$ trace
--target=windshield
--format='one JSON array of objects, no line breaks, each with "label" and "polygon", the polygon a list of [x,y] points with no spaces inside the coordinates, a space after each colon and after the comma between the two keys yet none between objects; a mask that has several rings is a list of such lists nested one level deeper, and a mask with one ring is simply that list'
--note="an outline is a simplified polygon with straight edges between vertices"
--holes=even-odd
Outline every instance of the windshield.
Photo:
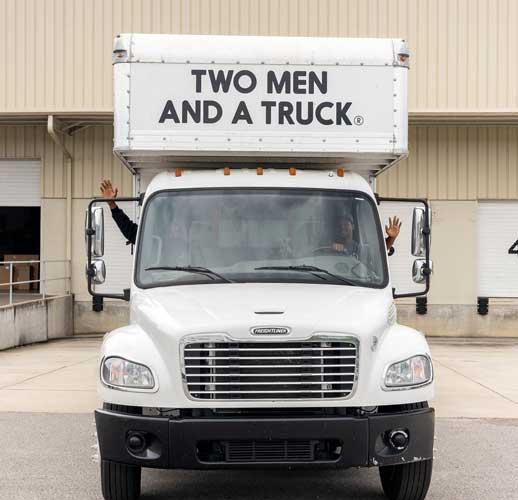
[{"label": "windshield", "polygon": [[135,274],[137,285],[143,288],[187,284],[238,282],[286,282],[332,284],[380,288],[386,286],[387,280],[385,248],[378,216],[373,200],[359,192],[302,189],[240,189],[196,189],[158,192],[149,199],[143,214]]}]

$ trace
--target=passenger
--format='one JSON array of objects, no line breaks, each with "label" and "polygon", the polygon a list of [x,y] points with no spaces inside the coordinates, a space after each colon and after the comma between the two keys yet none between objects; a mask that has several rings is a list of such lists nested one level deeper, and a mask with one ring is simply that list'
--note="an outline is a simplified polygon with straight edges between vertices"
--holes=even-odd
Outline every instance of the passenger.
[{"label": "passenger", "polygon": [[[340,222],[340,236],[341,242],[336,242],[332,245],[333,249],[346,255],[353,256],[358,259],[360,258],[360,246],[358,242],[354,237],[354,230],[355,228],[354,221],[351,215],[346,214]],[[397,216],[392,217],[394,218],[389,218],[389,223],[384,227],[387,235],[385,239],[386,247],[390,256],[393,252],[393,245],[399,234],[401,226],[401,222]]]},{"label": "passenger", "polygon": [[389,223],[385,227],[385,229],[387,236],[385,240],[388,253],[391,255],[394,253],[393,245],[399,234],[402,223],[396,215],[392,218],[389,217]]},{"label": "passenger", "polygon": [[118,193],[118,189],[113,187],[110,180],[103,180],[100,187],[101,195],[106,199],[113,200],[108,202],[109,208],[110,206],[112,216],[120,231],[130,244],[135,244],[138,227],[138,225],[132,221],[130,219],[117,205],[114,200],[116,199]]}]

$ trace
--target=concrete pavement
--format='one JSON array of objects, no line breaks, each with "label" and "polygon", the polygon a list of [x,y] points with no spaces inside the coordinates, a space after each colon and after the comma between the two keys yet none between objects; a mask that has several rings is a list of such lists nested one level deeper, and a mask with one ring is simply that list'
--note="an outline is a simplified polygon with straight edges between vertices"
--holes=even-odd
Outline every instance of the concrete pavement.
[{"label": "concrete pavement", "polygon": [[[97,358],[102,337],[80,337],[29,346],[0,352],[0,411],[19,412],[69,413],[85,413],[93,411],[99,405],[95,390],[97,371]],[[436,398],[433,402],[438,417],[461,418],[489,418],[518,419],[518,340],[480,340],[430,339],[436,375]]]},{"label": "concrete pavement", "polygon": [[88,413],[93,411],[98,405],[95,387],[97,371],[97,360],[101,338],[97,336],[92,338],[73,338],[0,351],[0,411],[62,413]]}]

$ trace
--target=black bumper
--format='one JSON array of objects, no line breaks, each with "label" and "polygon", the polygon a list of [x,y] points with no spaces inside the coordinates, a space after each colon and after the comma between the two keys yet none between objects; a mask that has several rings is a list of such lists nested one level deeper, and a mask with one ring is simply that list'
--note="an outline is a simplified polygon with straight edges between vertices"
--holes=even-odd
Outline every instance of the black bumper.
[{"label": "black bumper", "polygon": [[[433,458],[434,422],[434,410],[429,408],[393,414],[379,414],[358,417],[346,416],[299,418],[201,418],[177,419],[173,418],[138,416],[99,410],[95,412],[97,429],[102,459],[120,463],[167,469],[194,469],[262,467],[269,466],[325,466],[329,467],[380,466],[406,463]],[[229,460],[201,452],[206,443],[242,443],[255,443],[299,443],[304,442],[339,443],[338,452],[333,458],[320,459],[316,456],[295,455],[288,460],[266,458],[259,461],[239,460],[239,453]],[[388,434],[395,429],[405,430],[409,437],[408,445],[402,452],[389,445]],[[145,437],[145,447],[136,451],[129,451],[128,438],[136,434]]]}]

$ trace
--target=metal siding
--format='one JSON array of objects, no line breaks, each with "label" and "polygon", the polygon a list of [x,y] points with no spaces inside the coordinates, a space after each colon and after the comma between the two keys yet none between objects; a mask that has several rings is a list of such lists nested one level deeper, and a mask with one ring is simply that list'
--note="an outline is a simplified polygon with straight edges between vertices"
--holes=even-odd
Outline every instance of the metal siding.
[{"label": "metal siding", "polygon": [[114,34],[122,32],[283,35],[404,37],[408,39],[412,52],[412,68],[410,74],[410,111],[518,110],[518,66],[514,50],[517,44],[518,1],[500,0],[496,4],[490,0],[194,0],[23,0],[0,0],[0,56],[5,64],[0,80],[0,112],[63,111],[112,111],[111,49]]},{"label": "metal siding", "polygon": [[88,198],[99,195],[99,183],[104,178],[110,178],[114,184],[119,187],[119,195],[131,196],[133,192],[132,177],[130,173],[113,154],[112,150],[113,138],[113,128],[109,126],[94,126],[83,129],[72,137],[68,137],[65,143],[73,158],[73,198]]},{"label": "metal siding", "polygon": [[409,133],[409,157],[394,168],[379,176],[377,186],[379,193],[388,196],[409,197],[420,196],[435,200],[518,199],[518,126],[442,126],[411,126]]},{"label": "metal siding", "polygon": [[[98,194],[98,186],[102,178],[110,178],[119,186],[120,194],[131,196],[133,191],[131,175],[112,153],[112,127],[108,126],[87,127],[73,136],[66,138],[65,143],[73,157],[73,198],[88,198]],[[41,183],[42,198],[64,198],[66,194],[66,172],[63,155],[47,134],[46,126],[0,126],[0,160],[11,159],[41,159],[42,168]]]}]

